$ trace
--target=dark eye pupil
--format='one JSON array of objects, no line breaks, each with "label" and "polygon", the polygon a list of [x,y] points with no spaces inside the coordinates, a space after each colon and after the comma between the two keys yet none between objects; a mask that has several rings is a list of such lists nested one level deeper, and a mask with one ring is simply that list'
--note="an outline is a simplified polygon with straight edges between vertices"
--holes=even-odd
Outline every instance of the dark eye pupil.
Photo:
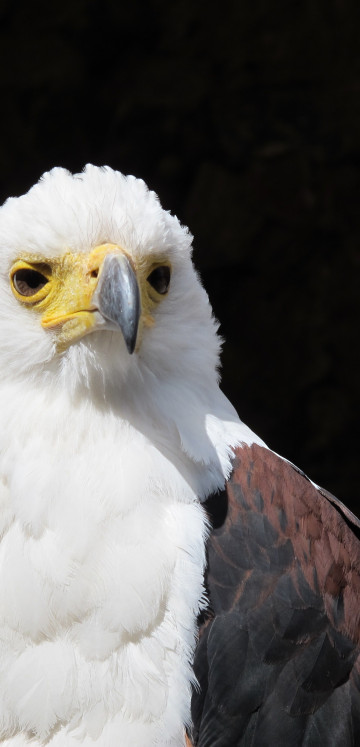
[{"label": "dark eye pupil", "polygon": [[169,287],[170,279],[170,268],[167,266],[160,266],[153,270],[147,279],[150,284],[157,292],[162,295],[166,293]]},{"label": "dark eye pupil", "polygon": [[13,277],[13,281],[15,288],[20,295],[27,296],[31,296],[36,294],[48,281],[46,277],[37,271],[29,269],[21,269],[16,271]]}]

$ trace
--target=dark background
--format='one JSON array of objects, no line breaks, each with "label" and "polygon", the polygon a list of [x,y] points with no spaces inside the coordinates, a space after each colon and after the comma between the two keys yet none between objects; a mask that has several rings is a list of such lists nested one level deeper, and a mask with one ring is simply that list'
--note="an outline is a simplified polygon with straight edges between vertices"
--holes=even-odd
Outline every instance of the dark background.
[{"label": "dark background", "polygon": [[78,172],[88,160],[143,177],[159,195],[163,206],[176,214],[195,234],[195,259],[226,338],[223,360],[223,387],[244,420],[272,446],[359,512],[357,481],[358,466],[359,370],[358,335],[359,316],[360,84],[360,3],[356,0],[306,0],[302,2],[255,0],[214,3],[202,1],[156,0],[152,2],[96,0],[30,2],[0,1],[1,112],[0,121],[0,199],[26,191],[42,172],[57,164]]}]

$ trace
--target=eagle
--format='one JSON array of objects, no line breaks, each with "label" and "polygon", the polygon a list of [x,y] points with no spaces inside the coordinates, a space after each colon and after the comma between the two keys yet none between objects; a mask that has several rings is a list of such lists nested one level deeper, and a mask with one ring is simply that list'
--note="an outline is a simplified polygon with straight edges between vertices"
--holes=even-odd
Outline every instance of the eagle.
[{"label": "eagle", "polygon": [[347,508],[272,450],[244,424],[219,387],[220,338],[209,300],[191,260],[192,236],[162,205],[141,179],[89,164],[80,175],[55,167],[23,196],[6,200],[0,211],[0,744],[4,747],[186,747],[360,745],[360,523]]}]

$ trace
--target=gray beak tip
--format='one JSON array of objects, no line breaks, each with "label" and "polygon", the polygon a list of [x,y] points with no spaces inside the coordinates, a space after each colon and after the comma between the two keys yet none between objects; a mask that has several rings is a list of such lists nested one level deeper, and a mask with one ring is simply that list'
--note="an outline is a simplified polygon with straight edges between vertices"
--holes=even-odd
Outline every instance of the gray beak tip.
[{"label": "gray beak tip", "polygon": [[122,253],[115,252],[106,256],[101,272],[96,292],[96,301],[99,311],[104,318],[112,324],[113,328],[121,329],[128,352],[132,354],[135,349],[141,309],[139,288],[134,270],[127,256]]}]

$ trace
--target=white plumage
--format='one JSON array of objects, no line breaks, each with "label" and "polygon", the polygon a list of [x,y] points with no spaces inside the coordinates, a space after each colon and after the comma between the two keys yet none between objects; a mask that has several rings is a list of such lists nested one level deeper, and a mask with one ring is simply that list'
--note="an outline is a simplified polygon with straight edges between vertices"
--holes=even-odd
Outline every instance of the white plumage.
[{"label": "white plumage", "polygon": [[[82,174],[73,176],[63,169],[54,169],[22,198],[8,200],[0,211],[0,534],[0,736],[3,745],[14,747],[26,745],[128,747],[184,744],[184,726],[188,723],[192,674],[191,663],[196,634],[196,615],[205,602],[203,588],[206,524],[201,502],[210,492],[221,488],[229,472],[232,447],[242,441],[261,443],[241,422],[218,386],[219,340],[209,302],[191,263],[191,235],[165,210],[141,180],[89,165]],[[152,310],[152,324],[143,323],[135,352],[130,356],[120,331],[98,328],[59,351],[56,343],[60,328],[46,329],[41,324],[40,304],[23,304],[12,292],[8,273],[19,258],[47,263],[66,254],[86,254],[107,242],[122,248],[140,274],[144,264],[159,255],[171,264],[170,290]]]}]

